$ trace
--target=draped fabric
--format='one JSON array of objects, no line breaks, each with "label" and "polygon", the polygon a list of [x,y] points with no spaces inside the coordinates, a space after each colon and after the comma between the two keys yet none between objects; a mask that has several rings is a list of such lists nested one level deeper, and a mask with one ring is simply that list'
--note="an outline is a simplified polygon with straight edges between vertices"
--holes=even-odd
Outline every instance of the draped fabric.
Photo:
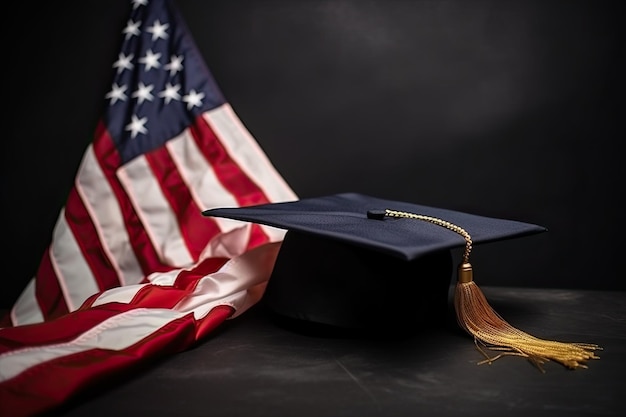
[{"label": "draped fabric", "polygon": [[8,314],[2,318],[0,332],[0,416],[26,416],[53,408],[87,387],[124,375],[160,356],[183,350],[212,332],[222,321],[239,315],[261,298],[284,232],[271,227],[232,220],[203,217],[201,211],[216,207],[236,207],[298,199],[224,98],[173,3],[167,0],[132,0],[129,17],[122,32],[120,52],[112,67],[111,89],[104,98],[103,116],[94,128],[94,137],[85,151],[72,188],[56,222],[48,248],[43,255],[35,276],[30,280]]}]

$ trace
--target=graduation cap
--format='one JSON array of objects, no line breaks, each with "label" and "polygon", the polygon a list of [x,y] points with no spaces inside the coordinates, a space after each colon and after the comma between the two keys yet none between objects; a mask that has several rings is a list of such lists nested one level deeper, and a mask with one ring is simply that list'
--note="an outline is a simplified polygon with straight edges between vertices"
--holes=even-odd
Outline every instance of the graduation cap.
[{"label": "graduation cap", "polygon": [[[511,220],[486,217],[457,211],[377,198],[357,193],[344,193],[327,196],[237,208],[217,208],[204,211],[203,215],[227,218],[287,229],[263,298],[273,313],[293,320],[349,329],[362,329],[368,331],[389,327],[389,316],[397,326],[420,325],[419,321],[436,321],[448,304],[448,292],[453,274],[453,249],[463,250],[453,294],[457,323],[472,336],[487,359],[478,363],[490,363],[506,354],[529,358],[540,369],[545,361],[554,360],[571,369],[585,367],[586,360],[599,358],[593,353],[600,347],[592,344],[563,342],[539,339],[513,327],[494,311],[473,279],[473,273],[469,258],[475,245],[545,232],[546,228],[538,225]],[[493,349],[497,354],[490,357],[483,348]]]}]

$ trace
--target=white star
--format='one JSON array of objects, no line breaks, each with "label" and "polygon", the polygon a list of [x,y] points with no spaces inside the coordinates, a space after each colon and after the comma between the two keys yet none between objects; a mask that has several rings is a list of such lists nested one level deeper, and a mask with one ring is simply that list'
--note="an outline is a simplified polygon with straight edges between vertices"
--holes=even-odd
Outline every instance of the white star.
[{"label": "white star", "polygon": [[137,36],[140,34],[139,27],[141,25],[141,21],[135,22],[131,21],[130,19],[127,23],[126,27],[123,30],[124,35],[125,33],[125,38],[128,39],[132,37],[133,36]]},{"label": "white star", "polygon": [[158,68],[160,67],[159,58],[160,58],[162,54],[160,53],[154,54],[151,49],[148,49],[145,56],[139,59],[139,62],[145,64],[145,71],[147,71],[151,69],[152,68]]},{"label": "white star", "polygon": [[165,98],[164,99],[165,104],[167,104],[172,100],[180,100],[180,95],[178,92],[179,88],[180,90],[180,86],[181,85],[177,84],[173,86],[169,83],[166,83],[165,89],[163,90],[159,93],[159,97]]},{"label": "white star", "polygon": [[124,55],[124,53],[119,53],[118,58],[118,60],[114,62],[113,67],[118,69],[117,70],[118,75],[119,74],[126,69],[132,69],[133,65],[131,61],[132,60],[134,56],[133,54],[129,54],[128,56]]},{"label": "white star", "polygon": [[131,132],[131,138],[135,138],[139,133],[144,134],[148,133],[145,127],[147,120],[147,116],[139,119],[133,113],[131,122],[124,129]]},{"label": "white star", "polygon": [[184,56],[178,56],[172,55],[170,59],[170,62],[164,66],[164,69],[170,71],[170,76],[174,76],[177,72],[181,71],[183,67],[182,62],[184,58]]},{"label": "white star", "polygon": [[149,85],[147,86],[145,85],[141,82],[139,82],[137,90],[133,92],[132,97],[137,98],[139,104],[143,103],[144,100],[152,101],[154,97],[151,93],[154,87],[153,85]]},{"label": "white star", "polygon": [[204,93],[200,92],[199,93],[192,89],[189,93],[183,97],[183,101],[187,103],[187,109],[189,110],[195,106],[199,106],[198,107],[202,105],[202,98],[204,98]]},{"label": "white star", "polygon": [[148,1],[149,0],[132,0],[133,5],[133,9],[137,9],[139,6],[143,5],[147,5]]},{"label": "white star", "polygon": [[160,20],[157,19],[152,26],[146,29],[147,32],[152,33],[152,41],[154,41],[160,38],[165,39],[169,36],[166,32],[166,31],[169,26],[169,24],[168,23],[162,24],[161,25]]},{"label": "white star", "polygon": [[125,91],[128,87],[125,85],[119,86],[115,83],[114,82],[111,91],[106,94],[105,98],[110,99],[111,99],[110,104],[111,105],[113,105],[117,100],[126,101],[127,95],[126,97]]}]

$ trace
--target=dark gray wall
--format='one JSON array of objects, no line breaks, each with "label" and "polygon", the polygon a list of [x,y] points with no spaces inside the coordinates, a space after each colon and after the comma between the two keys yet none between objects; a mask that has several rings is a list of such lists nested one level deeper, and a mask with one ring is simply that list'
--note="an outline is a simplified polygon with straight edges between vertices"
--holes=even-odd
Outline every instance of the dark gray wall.
[{"label": "dark gray wall", "polygon": [[[625,172],[620,151],[624,136],[624,8],[619,1],[410,1],[392,0],[310,1],[204,1],[176,0],[210,69],[237,113],[300,197],[350,191],[541,224],[550,230],[545,234],[476,248],[474,257],[477,279],[481,284],[626,290],[621,264],[626,237],[621,220]],[[49,2],[36,7],[20,3],[7,19],[17,22],[19,29],[5,28],[5,102],[8,106],[1,177],[5,244],[0,305],[10,305],[36,268],[100,112],[128,8],[127,0]]]}]

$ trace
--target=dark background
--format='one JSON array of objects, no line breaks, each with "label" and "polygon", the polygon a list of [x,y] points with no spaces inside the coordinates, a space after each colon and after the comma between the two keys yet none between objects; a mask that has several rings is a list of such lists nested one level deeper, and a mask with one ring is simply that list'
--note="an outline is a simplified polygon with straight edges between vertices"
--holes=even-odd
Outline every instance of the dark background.
[{"label": "dark background", "polygon": [[[624,133],[624,8],[619,1],[446,1],[356,0],[206,1],[176,0],[207,63],[228,101],[300,198],[349,191],[540,224],[549,228],[549,233],[475,248],[473,259],[477,283],[488,285],[626,290],[623,269],[626,226],[622,221],[625,171],[621,152]],[[129,6],[126,0],[14,3],[14,11],[4,16],[4,90],[5,114],[1,183],[4,226],[0,306],[9,306],[35,271],[104,104]]]}]

